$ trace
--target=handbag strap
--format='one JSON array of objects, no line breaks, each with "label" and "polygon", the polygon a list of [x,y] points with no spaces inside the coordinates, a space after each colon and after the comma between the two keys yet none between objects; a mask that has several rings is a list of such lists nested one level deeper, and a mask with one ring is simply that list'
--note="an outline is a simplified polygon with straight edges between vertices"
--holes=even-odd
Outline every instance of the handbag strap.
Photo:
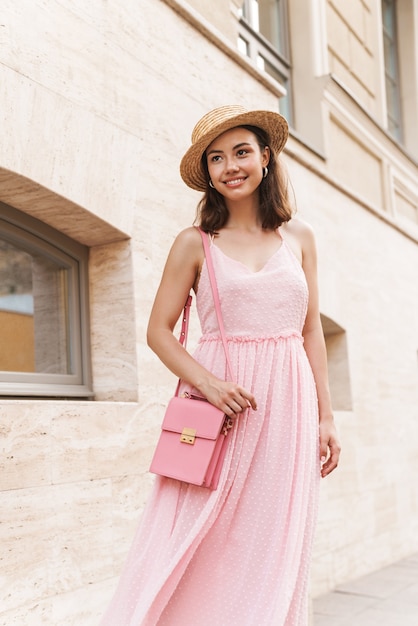
[{"label": "handbag strap", "polygon": [[183,312],[182,323],[179,339],[180,344],[186,349],[187,344],[190,310],[192,302],[192,296],[189,294],[185,303]]},{"label": "handbag strap", "polygon": [[[213,266],[212,258],[208,241],[208,235],[202,230],[198,228],[201,236],[207,265],[208,272],[215,308],[221,338],[225,354],[228,371],[231,381],[234,381],[234,377],[229,354],[226,337],[221,310],[216,278]],[[184,307],[179,342],[186,349],[189,324],[190,310],[192,302],[192,297],[189,293]],[[177,396],[178,387],[176,393]]]},{"label": "handbag strap", "polygon": [[208,234],[204,232],[201,228],[198,228],[202,239],[210,282],[211,286],[217,319],[220,333],[225,354],[227,366],[231,380],[235,381],[229,355],[228,347],[226,337],[223,321],[217,285],[216,278],[213,266],[212,257],[208,240]]}]

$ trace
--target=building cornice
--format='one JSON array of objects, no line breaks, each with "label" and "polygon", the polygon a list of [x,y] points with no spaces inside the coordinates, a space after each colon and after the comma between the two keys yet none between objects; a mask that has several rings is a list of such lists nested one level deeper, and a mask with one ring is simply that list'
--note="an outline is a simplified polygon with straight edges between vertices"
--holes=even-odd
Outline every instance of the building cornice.
[{"label": "building cornice", "polygon": [[286,89],[274,80],[266,73],[261,71],[255,66],[251,62],[248,58],[242,55],[234,45],[217,29],[197,11],[191,7],[189,3],[184,0],[161,0],[178,14],[209,41],[222,51],[232,60],[276,96],[280,98],[286,95]]}]

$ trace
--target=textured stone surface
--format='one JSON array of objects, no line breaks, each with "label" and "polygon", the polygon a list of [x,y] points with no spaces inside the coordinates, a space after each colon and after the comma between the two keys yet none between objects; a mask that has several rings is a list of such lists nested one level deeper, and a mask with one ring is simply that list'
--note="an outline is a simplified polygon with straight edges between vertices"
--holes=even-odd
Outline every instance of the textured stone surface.
[{"label": "textured stone surface", "polygon": [[[100,582],[112,578],[120,568],[129,545],[149,488],[150,476],[145,474],[158,432],[158,426],[145,422],[137,403],[88,403],[4,401],[0,407],[0,443],[2,454],[0,480],[1,534],[0,624],[57,624],[54,615],[64,616],[78,596],[87,598],[89,589],[91,596],[83,609],[91,620],[92,616],[87,607],[95,609],[94,588],[107,587]],[[74,624],[84,616],[76,612],[70,617]],[[18,621],[23,614],[28,620]]]}]

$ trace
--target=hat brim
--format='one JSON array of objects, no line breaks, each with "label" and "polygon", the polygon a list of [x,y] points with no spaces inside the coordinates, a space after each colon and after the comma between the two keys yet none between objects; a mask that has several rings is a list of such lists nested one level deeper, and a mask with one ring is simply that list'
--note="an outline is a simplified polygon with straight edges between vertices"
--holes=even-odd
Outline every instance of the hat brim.
[{"label": "hat brim", "polygon": [[259,110],[244,113],[234,116],[215,126],[190,147],[182,158],[180,165],[180,173],[183,180],[189,187],[198,191],[206,191],[208,182],[203,171],[201,160],[204,153],[208,146],[220,135],[228,130],[239,126],[250,125],[260,128],[266,132],[269,138],[269,145],[276,155],[281,152],[288,138],[288,125],[286,119],[278,113],[270,111]]}]

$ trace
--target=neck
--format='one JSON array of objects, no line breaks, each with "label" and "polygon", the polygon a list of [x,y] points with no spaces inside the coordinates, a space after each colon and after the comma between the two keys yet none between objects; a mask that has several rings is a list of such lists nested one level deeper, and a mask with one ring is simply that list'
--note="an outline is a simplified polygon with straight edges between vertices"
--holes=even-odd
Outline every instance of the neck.
[{"label": "neck", "polygon": [[228,227],[254,228],[255,226],[259,227],[259,207],[258,198],[247,198],[247,199],[234,202],[232,201],[227,201],[226,205],[228,210],[229,216],[227,223]]}]

